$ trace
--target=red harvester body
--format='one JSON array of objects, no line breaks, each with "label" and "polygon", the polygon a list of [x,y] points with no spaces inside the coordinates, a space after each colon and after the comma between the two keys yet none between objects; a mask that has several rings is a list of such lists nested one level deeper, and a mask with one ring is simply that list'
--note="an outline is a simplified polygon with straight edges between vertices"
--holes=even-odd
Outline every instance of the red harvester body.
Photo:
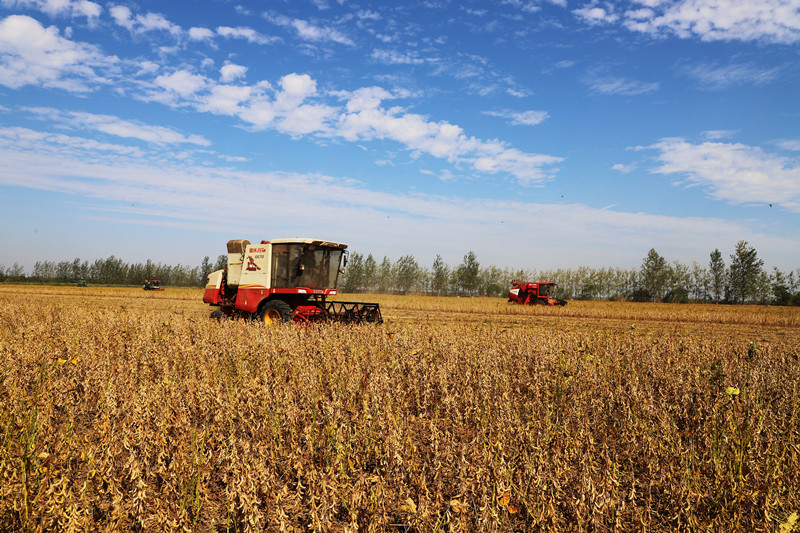
[{"label": "red harvester body", "polygon": [[508,294],[508,301],[518,303],[524,305],[530,305],[563,306],[568,303],[564,300],[554,298],[554,294],[557,284],[552,282],[538,283],[533,283],[517,282],[512,280],[512,288]]},{"label": "red harvester body", "polygon": [[335,321],[351,323],[369,322],[383,323],[378,303],[344,302],[327,301],[328,296],[337,295],[336,283],[347,259],[346,244],[315,239],[300,238],[265,241],[255,245],[244,239],[227,241],[228,258],[227,267],[209,274],[202,301],[219,308],[211,313],[212,318],[237,317],[258,319],[266,323]]}]

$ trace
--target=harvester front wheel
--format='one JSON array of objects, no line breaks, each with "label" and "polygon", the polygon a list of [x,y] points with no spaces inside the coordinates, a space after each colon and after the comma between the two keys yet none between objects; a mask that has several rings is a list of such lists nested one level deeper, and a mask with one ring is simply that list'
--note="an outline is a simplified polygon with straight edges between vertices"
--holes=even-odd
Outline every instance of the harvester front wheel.
[{"label": "harvester front wheel", "polygon": [[259,316],[262,322],[266,324],[271,325],[289,322],[293,321],[293,314],[289,305],[285,302],[281,300],[273,300],[264,304],[259,312]]}]

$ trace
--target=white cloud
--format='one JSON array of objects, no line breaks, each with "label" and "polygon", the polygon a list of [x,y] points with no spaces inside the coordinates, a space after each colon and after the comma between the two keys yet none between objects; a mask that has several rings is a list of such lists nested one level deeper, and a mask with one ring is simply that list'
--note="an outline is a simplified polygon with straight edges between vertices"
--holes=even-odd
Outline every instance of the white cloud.
[{"label": "white cloud", "polygon": [[800,212],[800,160],[765,153],[761,148],[742,144],[706,142],[698,145],[692,144],[681,138],[668,138],[648,147],[659,151],[657,159],[661,164],[651,172],[662,174],[683,176],[677,183],[687,183],[702,185],[713,198],[734,204],[769,203],[783,206],[791,211]]},{"label": "white cloud", "polygon": [[352,40],[337,29],[325,26],[320,26],[301,19],[294,19],[281,15],[267,13],[264,16],[273,23],[280,26],[291,28],[295,31],[299,38],[305,41],[314,42],[332,42],[351,46],[356,45]]},{"label": "white cloud", "polygon": [[154,31],[165,31],[177,36],[181,34],[182,32],[181,28],[167,20],[162,14],[148,13],[145,15],[136,15],[136,21],[140,29],[138,30],[143,32]]},{"label": "white cloud", "polygon": [[699,82],[703,88],[712,89],[721,89],[736,85],[764,85],[776,80],[780,74],[781,68],[763,68],[749,64],[734,64],[722,66],[714,64],[698,64],[684,69],[685,73]]},{"label": "white cloud", "polygon": [[160,145],[169,144],[182,144],[186,143],[209,147],[211,143],[203,137],[198,135],[191,135],[187,136],[170,128],[145,124],[138,121],[125,120],[115,116],[82,112],[63,111],[52,108],[27,108],[26,110],[38,118],[67,127],[77,129],[89,129],[124,138],[130,138]]},{"label": "white cloud", "polygon": [[398,64],[403,65],[408,65],[421,64],[426,62],[426,60],[417,56],[415,53],[409,52],[405,52],[403,53],[393,50],[374,49],[370,55],[371,59],[380,63],[392,65]]},{"label": "white cloud", "polygon": [[229,38],[244,39],[251,43],[264,45],[272,43],[276,41],[276,39],[262,34],[251,28],[241,26],[237,27],[219,26],[216,31],[221,37]]},{"label": "white cloud", "polygon": [[471,165],[475,171],[492,174],[501,172],[513,175],[522,183],[532,185],[549,179],[552,175],[542,168],[562,161],[559,157],[524,153],[499,141],[486,141],[466,136],[461,127],[445,122],[431,122],[421,115],[408,113],[397,107],[385,109],[380,106],[381,101],[391,95],[384,89],[374,87],[360,89],[350,94],[346,106],[346,112],[339,116],[335,134],[351,141],[364,140],[393,140],[400,143],[413,152],[423,153],[455,163]]},{"label": "white cloud", "polygon": [[[0,148],[10,147],[13,153],[19,156],[27,154],[34,158],[38,155],[43,159],[52,158],[52,176],[63,175],[58,172],[58,158],[66,154],[71,158],[80,159],[92,154],[95,161],[97,157],[108,157],[129,156],[138,157],[144,154],[139,148],[125,145],[100,142],[96,140],[38,131],[20,127],[0,128]],[[11,173],[13,168],[23,163],[21,159],[7,158],[4,161],[5,172]]]},{"label": "white cloud", "polygon": [[186,98],[196,93],[205,86],[207,82],[204,76],[191,73],[187,70],[177,70],[170,74],[162,75],[158,76],[154,81],[155,85]]},{"label": "white cloud", "polygon": [[130,9],[124,6],[118,5],[110,8],[109,12],[114,20],[117,24],[126,28],[131,31],[133,30],[133,23],[131,19],[132,13]]},{"label": "white cloud", "polygon": [[790,140],[786,140],[778,141],[777,144],[781,149],[792,151],[800,151],[800,139],[794,139]]},{"label": "white cloud", "polygon": [[229,63],[220,68],[221,78],[221,82],[228,83],[237,79],[244,77],[249,67],[235,64]]},{"label": "white cloud", "polygon": [[627,2],[631,6],[621,17],[615,14],[611,5],[594,2],[572,12],[590,24],[609,24],[619,22],[629,30],[656,37],[675,36],[679,38],[698,38],[704,41],[761,41],[774,43],[793,44],[800,41],[800,6],[796,0],[762,0],[751,2],[743,0],[636,0]]},{"label": "white cloud", "polygon": [[351,46],[356,45],[352,40],[337,30],[329,27],[320,27],[299,19],[294,19],[291,24],[301,39],[314,42],[321,41],[326,42],[328,41]]},{"label": "white cloud", "polygon": [[377,21],[382,19],[380,14],[372,10],[359,10],[357,13],[357,17],[361,20],[368,20]]},{"label": "white cloud", "polygon": [[336,110],[331,107],[323,105],[300,105],[283,114],[283,118],[279,122],[277,126],[280,131],[294,136],[298,136],[326,130],[327,123],[336,116]]},{"label": "white cloud", "polygon": [[633,96],[647,93],[659,90],[660,86],[659,82],[646,82],[613,76],[592,74],[584,80],[594,92],[605,94]]},{"label": "white cloud", "polygon": [[633,164],[614,164],[611,169],[622,173],[627,174],[633,171],[638,167],[635,163]]},{"label": "white cloud", "polygon": [[609,5],[602,7],[594,3],[572,11],[574,13],[588,23],[592,25],[603,23],[611,23],[616,22],[619,18],[619,16],[613,13],[613,5]]},{"label": "white cloud", "polygon": [[317,91],[316,86],[316,82],[307,74],[300,75],[292,73],[281,78],[279,83],[282,90],[276,95],[275,101],[276,107],[284,111],[297,108],[306,98],[316,95]]},{"label": "white cloud", "polygon": [[511,111],[503,111],[499,112],[491,111],[483,112],[487,115],[508,119],[512,125],[537,125],[545,121],[549,116],[547,112],[534,110],[530,110],[528,111],[517,112]]},{"label": "white cloud", "polygon": [[11,9],[34,9],[53,16],[86,17],[90,23],[94,23],[102,12],[102,7],[97,3],[86,0],[3,0],[0,3],[3,7]]},{"label": "white cloud", "polygon": [[196,41],[209,40],[213,38],[215,34],[212,30],[204,27],[191,27],[188,31],[189,38]]},{"label": "white cloud", "polygon": [[165,31],[176,37],[183,34],[181,27],[171,22],[163,15],[150,12],[144,15],[133,15],[130,9],[121,5],[116,5],[109,10],[113,18],[117,24],[127,29],[132,33],[137,34],[145,33],[153,31]]},{"label": "white cloud", "polygon": [[[330,105],[324,102],[325,95],[318,94],[316,81],[308,75],[294,73],[282,77],[276,91],[267,83],[237,86],[218,84],[205,77],[182,69],[155,78],[154,85],[167,91],[151,91],[146,98],[174,106],[191,106],[198,110],[237,117],[257,129],[271,128],[293,136],[313,135],[319,138],[344,139],[351,142],[385,140],[397,142],[415,157],[425,154],[459,165],[469,165],[476,172],[490,174],[510,174],[523,184],[534,185],[552,178],[554,171],[546,168],[561,161],[560,157],[522,152],[500,141],[486,141],[467,136],[458,125],[432,121],[421,115],[406,112],[400,107],[383,108],[382,101],[397,97],[383,88],[371,87],[333,94],[344,101],[344,107]],[[539,111],[508,115],[521,123],[531,124],[543,118]]]},{"label": "white cloud", "polygon": [[[283,77],[279,82],[280,88],[276,93],[272,102],[261,101],[261,114],[251,115],[245,112],[240,116],[246,120],[257,117],[265,119],[269,122],[276,118],[275,127],[280,131],[295,136],[313,133],[322,133],[328,130],[328,123],[335,118],[337,112],[335,108],[322,104],[305,103],[307,99],[317,94],[316,83],[309,75],[290,74]],[[263,127],[267,125],[253,121],[254,125]]]},{"label": "white cloud", "polygon": [[248,86],[215,85],[205,99],[203,104],[199,106],[200,110],[222,115],[234,116],[245,112],[242,104],[249,100],[253,92],[252,88]]},{"label": "white cloud", "polygon": [[[541,10],[540,2],[516,0],[503,0],[502,4],[506,5],[510,5],[516,8],[521,10],[526,13],[535,13]],[[566,5],[565,0],[552,0],[550,2],[563,7]]]},{"label": "white cloud", "polygon": [[739,131],[735,130],[709,130],[702,133],[704,137],[710,140],[717,140],[729,138],[735,135]]},{"label": "white cloud", "polygon": [[106,83],[106,78],[97,74],[95,69],[110,73],[116,68],[117,58],[104,56],[96,47],[88,44],[75,42],[60,36],[58,29],[53,26],[45,28],[33,18],[21,15],[12,15],[0,21],[0,83],[15,90],[28,85],[58,88],[73,92],[86,92],[92,90],[97,84]]}]

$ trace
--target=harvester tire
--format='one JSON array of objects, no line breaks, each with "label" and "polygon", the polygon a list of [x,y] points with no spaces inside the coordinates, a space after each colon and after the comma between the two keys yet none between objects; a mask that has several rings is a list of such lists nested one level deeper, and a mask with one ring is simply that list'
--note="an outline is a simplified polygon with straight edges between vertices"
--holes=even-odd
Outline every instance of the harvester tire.
[{"label": "harvester tire", "polygon": [[273,325],[292,322],[293,318],[292,308],[285,302],[281,300],[272,300],[264,304],[260,310],[258,315],[261,321],[268,325]]},{"label": "harvester tire", "polygon": [[224,313],[223,312],[219,310],[214,310],[216,311],[212,311],[210,315],[210,319],[218,321],[222,321],[225,317]]}]

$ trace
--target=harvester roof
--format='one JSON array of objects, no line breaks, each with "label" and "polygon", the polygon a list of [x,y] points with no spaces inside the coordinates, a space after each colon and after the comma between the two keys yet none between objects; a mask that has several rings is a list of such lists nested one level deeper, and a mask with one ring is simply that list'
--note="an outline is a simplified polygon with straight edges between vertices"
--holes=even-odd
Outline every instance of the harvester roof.
[{"label": "harvester roof", "polygon": [[316,246],[320,246],[333,248],[346,249],[348,245],[347,244],[310,238],[286,238],[282,239],[274,239],[268,242],[275,244],[311,244]]}]

